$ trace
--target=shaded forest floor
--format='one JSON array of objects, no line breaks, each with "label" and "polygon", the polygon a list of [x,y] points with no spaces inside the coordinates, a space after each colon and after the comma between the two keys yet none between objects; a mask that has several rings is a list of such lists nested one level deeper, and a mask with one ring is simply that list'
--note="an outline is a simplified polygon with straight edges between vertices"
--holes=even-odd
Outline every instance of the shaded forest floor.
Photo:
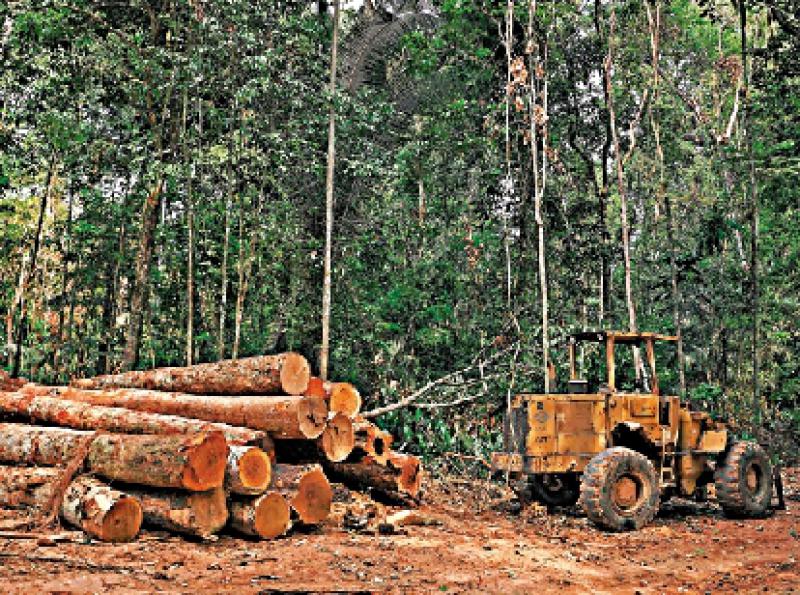
[{"label": "shaded forest floor", "polygon": [[788,509],[763,520],[738,521],[723,518],[716,505],[675,501],[665,504],[654,523],[637,533],[608,534],[592,528],[586,519],[570,511],[539,516],[531,509],[516,513],[505,489],[492,484],[456,480],[431,484],[422,512],[433,523],[405,528],[393,535],[343,530],[342,513],[365,503],[357,501],[336,504],[336,514],[320,529],[271,542],[254,542],[226,535],[211,543],[190,542],[160,532],[144,532],[135,543],[121,545],[70,543],[47,544],[31,540],[0,539],[0,583],[4,592],[128,592],[155,591],[186,592],[321,592],[494,592],[498,593],[551,592],[659,593],[664,592],[800,592],[800,467],[784,471]]}]

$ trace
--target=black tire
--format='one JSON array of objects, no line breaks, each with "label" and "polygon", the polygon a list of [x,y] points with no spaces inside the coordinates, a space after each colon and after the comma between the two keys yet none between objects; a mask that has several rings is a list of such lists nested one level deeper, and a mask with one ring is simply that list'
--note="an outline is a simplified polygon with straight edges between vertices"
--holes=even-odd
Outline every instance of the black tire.
[{"label": "black tire", "polygon": [[556,506],[565,507],[574,505],[578,501],[580,494],[580,483],[576,474],[572,473],[561,473],[559,474],[539,474],[530,476],[529,481],[533,498],[543,504],[550,506]]},{"label": "black tire", "polygon": [[657,476],[653,465],[647,457],[628,448],[614,447],[605,450],[591,459],[584,471],[581,487],[580,502],[589,519],[601,528],[616,531],[638,530],[651,521],[658,511],[660,496]]},{"label": "black tire", "polygon": [[766,516],[770,506],[773,486],[772,466],[766,453],[756,442],[743,441],[734,443],[717,463],[715,474],[716,497],[726,516],[756,518]]}]

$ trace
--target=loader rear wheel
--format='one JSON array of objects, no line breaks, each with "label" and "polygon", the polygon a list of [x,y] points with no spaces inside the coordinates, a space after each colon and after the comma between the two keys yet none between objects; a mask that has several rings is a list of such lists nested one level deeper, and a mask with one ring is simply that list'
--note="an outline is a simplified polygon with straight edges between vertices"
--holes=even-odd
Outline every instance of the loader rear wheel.
[{"label": "loader rear wheel", "polygon": [[572,506],[577,502],[580,495],[580,484],[577,475],[573,473],[560,473],[556,474],[540,474],[530,476],[529,481],[534,499],[548,506]]},{"label": "loader rear wheel", "polygon": [[580,502],[589,519],[600,527],[614,531],[637,530],[650,522],[658,511],[659,501],[658,479],[652,463],[643,455],[628,448],[614,447],[603,451],[591,459],[584,471],[581,487]]},{"label": "loader rear wheel", "polygon": [[716,497],[726,515],[734,517],[760,517],[766,514],[771,503],[773,477],[771,464],[765,451],[755,442],[742,441],[733,444],[718,462],[715,472]]}]

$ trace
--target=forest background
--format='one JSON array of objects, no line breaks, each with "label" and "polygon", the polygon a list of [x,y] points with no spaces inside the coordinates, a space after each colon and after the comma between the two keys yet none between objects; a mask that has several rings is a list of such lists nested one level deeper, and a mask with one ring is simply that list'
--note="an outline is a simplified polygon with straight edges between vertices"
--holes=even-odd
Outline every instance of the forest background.
[{"label": "forest background", "polygon": [[[795,0],[505,1],[380,2],[342,8],[337,91],[329,92],[334,4],[263,0],[15,0],[0,4],[0,314],[0,360],[6,370],[46,384],[128,368],[176,365],[294,349],[319,365],[329,111],[336,121],[330,377],[356,383],[380,424],[396,433],[405,449],[461,467],[499,447],[508,394],[564,388],[567,333],[596,328],[638,329],[681,335],[677,353],[659,352],[662,383],[730,422],[738,433],[760,438],[784,463],[798,459],[800,439],[800,6]],[[587,373],[603,374],[589,349],[579,361]]]}]

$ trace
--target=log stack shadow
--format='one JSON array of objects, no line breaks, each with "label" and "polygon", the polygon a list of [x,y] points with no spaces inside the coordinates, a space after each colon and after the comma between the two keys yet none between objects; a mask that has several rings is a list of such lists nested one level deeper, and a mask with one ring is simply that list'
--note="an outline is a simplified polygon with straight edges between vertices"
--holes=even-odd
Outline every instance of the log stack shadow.
[{"label": "log stack shadow", "polygon": [[254,539],[273,539],[298,528],[321,525],[330,515],[334,493],[328,477],[352,488],[414,504],[418,500],[422,473],[419,458],[391,451],[392,436],[360,416],[361,397],[354,385],[311,378],[308,361],[297,353],[285,353],[183,367],[163,368],[75,380],[68,386],[45,386],[0,376],[0,507],[20,513],[19,527],[31,529],[47,525],[56,518],[100,541],[117,542],[134,540],[143,525],[205,540],[225,529]]}]

